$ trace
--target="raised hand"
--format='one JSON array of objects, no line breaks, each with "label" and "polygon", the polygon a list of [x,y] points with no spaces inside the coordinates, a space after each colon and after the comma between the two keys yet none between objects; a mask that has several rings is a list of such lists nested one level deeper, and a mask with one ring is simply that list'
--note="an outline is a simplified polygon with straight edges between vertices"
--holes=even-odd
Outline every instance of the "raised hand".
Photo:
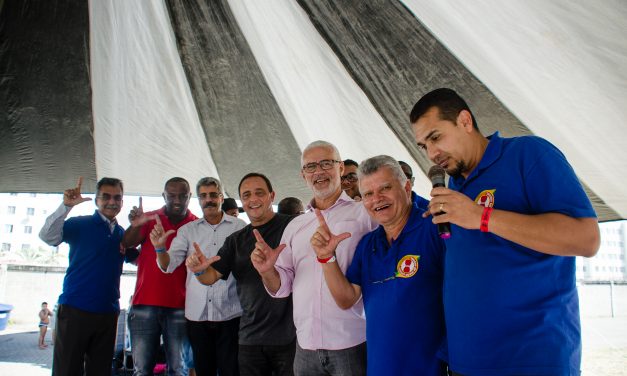
[{"label": "raised hand", "polygon": [[82,197],[81,192],[82,180],[82,176],[78,178],[77,186],[75,188],[71,188],[64,191],[63,204],[68,207],[72,207],[79,204],[83,202],[93,200],[90,198]]},{"label": "raised hand", "polygon": [[273,270],[274,266],[279,255],[286,246],[285,244],[281,244],[277,247],[273,249],[267,244],[257,229],[253,229],[253,233],[257,241],[254,249],[251,255],[251,261],[256,270],[261,274]]},{"label": "raised hand", "polygon": [[326,222],[319,209],[315,209],[315,213],[319,223],[319,226],[312,236],[310,242],[318,258],[325,259],[333,256],[339,243],[346,239],[351,237],[351,233],[346,232],[336,235],[331,232]]},{"label": "raised hand", "polygon": [[202,252],[199,245],[194,241],[193,245],[195,249],[194,253],[189,256],[186,260],[186,266],[191,272],[196,273],[206,270],[210,266],[221,258],[220,256],[214,256],[207,258]]},{"label": "raised hand", "polygon": [[139,200],[139,206],[133,206],[128,216],[129,221],[132,227],[139,227],[143,225],[151,220],[155,219],[159,215],[149,216],[144,213],[143,208],[142,198],[140,195]]},{"label": "raised hand", "polygon": [[152,230],[150,234],[150,239],[155,249],[165,249],[166,242],[168,237],[176,231],[171,229],[165,232],[162,224],[159,217],[157,216],[155,217],[156,223]]}]

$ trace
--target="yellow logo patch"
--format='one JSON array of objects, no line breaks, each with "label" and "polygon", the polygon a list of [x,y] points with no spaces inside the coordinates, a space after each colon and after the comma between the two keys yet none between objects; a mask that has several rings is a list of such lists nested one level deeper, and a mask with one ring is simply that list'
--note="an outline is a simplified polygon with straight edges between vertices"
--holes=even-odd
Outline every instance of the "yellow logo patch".
[{"label": "yellow logo patch", "polygon": [[403,278],[409,278],[415,275],[419,268],[419,262],[420,256],[416,255],[406,255],[398,262],[397,266],[397,270],[396,277]]},{"label": "yellow logo patch", "polygon": [[492,189],[490,190],[485,190],[479,193],[476,198],[475,201],[478,205],[485,207],[494,207],[495,197],[494,192],[495,194],[496,189]]}]

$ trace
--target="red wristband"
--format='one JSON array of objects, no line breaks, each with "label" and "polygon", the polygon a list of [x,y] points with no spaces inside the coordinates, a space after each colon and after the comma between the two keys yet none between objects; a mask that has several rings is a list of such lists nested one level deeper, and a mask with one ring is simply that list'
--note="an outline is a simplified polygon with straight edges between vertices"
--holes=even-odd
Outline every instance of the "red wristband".
[{"label": "red wristband", "polygon": [[482,214],[481,218],[480,231],[483,232],[489,232],[488,225],[491,214],[494,208],[490,207],[485,207]]},{"label": "red wristband", "polygon": [[327,258],[317,258],[318,262],[321,263],[325,264],[327,263],[331,263],[336,261],[336,257],[337,256],[333,255]]}]

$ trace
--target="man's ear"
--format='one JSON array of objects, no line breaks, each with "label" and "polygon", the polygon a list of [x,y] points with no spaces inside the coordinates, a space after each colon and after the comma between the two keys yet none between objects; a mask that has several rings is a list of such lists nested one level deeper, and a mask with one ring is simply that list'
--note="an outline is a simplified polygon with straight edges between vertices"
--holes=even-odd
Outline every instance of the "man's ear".
[{"label": "man's ear", "polygon": [[465,110],[461,110],[457,117],[457,125],[461,126],[463,128],[469,133],[474,129],[473,120],[472,121],[472,116],[469,111]]}]

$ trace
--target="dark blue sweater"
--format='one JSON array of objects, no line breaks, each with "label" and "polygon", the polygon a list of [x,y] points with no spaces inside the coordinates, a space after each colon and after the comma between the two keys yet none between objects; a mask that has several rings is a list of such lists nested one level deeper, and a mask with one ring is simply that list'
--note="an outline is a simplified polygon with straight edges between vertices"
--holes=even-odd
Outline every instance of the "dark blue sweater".
[{"label": "dark blue sweater", "polygon": [[63,241],[70,245],[69,264],[64,280],[63,291],[59,298],[59,304],[65,304],[88,312],[99,313],[111,313],[119,311],[119,288],[124,256],[120,251],[120,244],[124,231],[121,226],[116,225],[112,234],[107,221],[106,223],[97,211],[91,216],[82,216],[67,219],[64,223],[63,230]]}]

